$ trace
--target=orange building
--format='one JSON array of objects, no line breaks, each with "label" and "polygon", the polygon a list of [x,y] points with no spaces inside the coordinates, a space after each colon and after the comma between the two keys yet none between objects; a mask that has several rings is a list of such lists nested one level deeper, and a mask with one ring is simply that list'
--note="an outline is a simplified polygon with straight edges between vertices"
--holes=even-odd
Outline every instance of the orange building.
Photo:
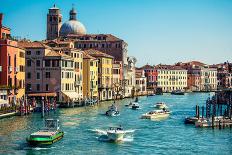
[{"label": "orange building", "polygon": [[3,15],[4,14],[0,14],[0,56],[0,87],[3,88],[7,88],[8,90],[8,100],[10,104],[13,102],[14,98],[17,99],[21,98],[25,93],[24,87],[25,83],[25,52],[23,48],[18,47],[18,42],[11,39],[10,33],[10,29],[2,25]]}]

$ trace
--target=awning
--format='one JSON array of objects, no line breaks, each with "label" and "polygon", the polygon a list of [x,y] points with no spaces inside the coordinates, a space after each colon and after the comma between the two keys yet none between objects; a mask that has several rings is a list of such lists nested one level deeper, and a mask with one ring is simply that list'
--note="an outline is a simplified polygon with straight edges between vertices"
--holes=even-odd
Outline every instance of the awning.
[{"label": "awning", "polygon": [[56,97],[56,93],[31,93],[33,94],[28,94],[29,97]]},{"label": "awning", "polygon": [[61,92],[70,99],[74,101],[77,100],[78,100],[79,96],[80,95],[76,92]]}]

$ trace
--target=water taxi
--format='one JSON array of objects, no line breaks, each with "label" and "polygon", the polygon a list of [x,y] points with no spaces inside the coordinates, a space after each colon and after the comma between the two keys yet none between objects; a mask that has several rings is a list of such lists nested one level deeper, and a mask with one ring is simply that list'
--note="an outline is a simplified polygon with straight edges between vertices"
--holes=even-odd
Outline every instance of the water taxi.
[{"label": "water taxi", "polygon": [[141,116],[141,119],[150,119],[163,118],[168,117],[170,115],[170,111],[165,109],[161,110],[154,110],[144,114]]},{"label": "water taxi", "polygon": [[166,104],[163,102],[159,102],[155,104],[154,107],[158,109],[168,108]]},{"label": "water taxi", "polygon": [[133,110],[136,110],[140,108],[139,104],[136,102],[134,102],[131,107]]},{"label": "water taxi", "polygon": [[121,126],[119,127],[110,127],[107,131],[107,136],[109,141],[118,142],[118,141],[122,141],[126,132],[124,130]]},{"label": "water taxi", "polygon": [[64,135],[64,132],[60,130],[59,125],[59,120],[55,119],[46,119],[45,122],[45,128],[36,132],[31,134],[27,139],[26,137],[27,142],[31,145],[50,145],[61,139]]},{"label": "water taxi", "polygon": [[108,107],[108,109],[105,114],[108,116],[115,116],[119,115],[119,112],[115,104],[112,104],[112,105]]}]

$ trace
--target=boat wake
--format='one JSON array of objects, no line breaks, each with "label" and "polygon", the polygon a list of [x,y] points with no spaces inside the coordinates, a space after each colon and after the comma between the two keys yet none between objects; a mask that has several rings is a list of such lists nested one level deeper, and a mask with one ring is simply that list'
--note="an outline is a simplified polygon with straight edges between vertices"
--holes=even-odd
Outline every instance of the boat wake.
[{"label": "boat wake", "polygon": [[44,150],[55,149],[57,147],[49,147],[46,146],[42,147],[26,147],[22,149],[27,150],[37,150],[35,151]]},{"label": "boat wake", "polygon": [[96,129],[94,129],[90,131],[96,132],[98,135],[106,135],[107,134],[106,130]]},{"label": "boat wake", "polygon": [[[96,134],[101,136],[97,137],[98,140],[104,142],[110,142],[110,140],[107,135],[107,131],[106,130],[96,129],[92,129],[94,130],[90,130],[92,131],[96,133],[98,133]],[[132,133],[133,133],[136,131],[131,129],[130,130],[126,130],[124,131],[126,135],[125,136],[121,142],[129,142],[133,141],[133,137]]]}]

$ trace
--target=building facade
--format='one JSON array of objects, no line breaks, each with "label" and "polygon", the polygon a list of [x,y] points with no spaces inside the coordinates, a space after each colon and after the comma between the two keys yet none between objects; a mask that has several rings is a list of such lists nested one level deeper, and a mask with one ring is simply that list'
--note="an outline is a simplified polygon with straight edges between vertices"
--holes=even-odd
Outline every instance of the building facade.
[{"label": "building facade", "polygon": [[113,93],[114,91],[113,96],[115,99],[122,98],[123,96],[123,87],[122,89],[123,85],[122,83],[123,79],[122,63],[121,61],[114,61],[113,64]]},{"label": "building facade", "polygon": [[4,87],[8,89],[8,103],[12,104],[16,104],[17,100],[22,98],[25,94],[25,50],[19,46],[17,41],[11,39],[10,33],[10,29],[2,25],[3,15],[4,14],[0,14],[0,34],[1,32],[0,45],[0,84],[2,88]]},{"label": "building facade", "polygon": [[41,93],[55,93],[57,97],[58,101],[71,102],[80,100],[79,95],[76,91],[75,86],[75,75],[74,60],[72,57],[65,54],[53,51],[51,48],[40,42],[20,42],[21,46],[23,46],[26,50],[26,94],[33,94],[33,96],[39,95]]},{"label": "building facade", "polygon": [[91,99],[89,98],[98,99],[98,60],[94,57],[91,56],[85,52],[83,52],[83,67],[84,65],[83,72],[83,94],[85,99]]},{"label": "building facade", "polygon": [[165,92],[171,92],[175,90],[185,90],[187,87],[187,70],[180,67],[167,65],[159,65],[155,66],[158,72],[157,87],[162,88],[162,91]]},{"label": "building facade", "polygon": [[143,95],[147,94],[147,79],[145,75],[145,71],[142,69],[136,69],[136,88],[135,86],[136,90],[136,95]]},{"label": "building facade", "polygon": [[154,90],[157,86],[157,82],[158,74],[157,69],[154,68],[156,67],[146,64],[148,65],[145,65],[139,69],[141,69],[144,70],[146,78],[147,78],[147,89]]},{"label": "building facade", "polygon": [[91,50],[86,50],[85,52],[93,57],[97,58],[98,60],[98,86],[99,100],[108,100],[113,98],[113,88],[112,90],[113,84],[113,75],[112,71],[113,67],[113,57],[107,54],[103,53],[99,51],[90,49]]}]

